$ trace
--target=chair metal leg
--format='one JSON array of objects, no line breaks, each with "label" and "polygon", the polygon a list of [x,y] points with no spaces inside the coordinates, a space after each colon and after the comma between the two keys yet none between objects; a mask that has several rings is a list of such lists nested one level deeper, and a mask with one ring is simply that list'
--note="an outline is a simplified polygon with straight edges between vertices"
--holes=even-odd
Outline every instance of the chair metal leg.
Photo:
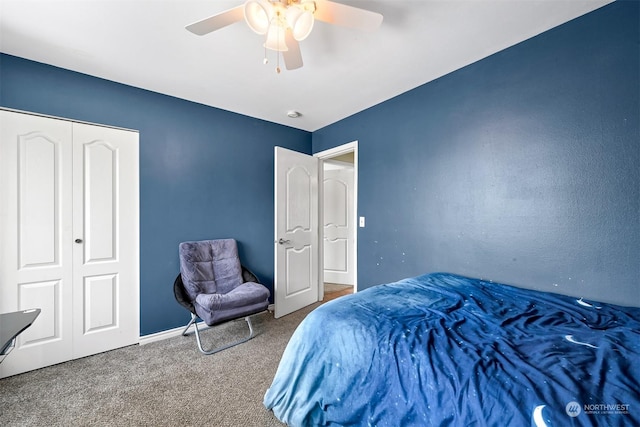
[{"label": "chair metal leg", "polygon": [[190,333],[187,332],[190,326],[196,322],[197,318],[197,316],[195,316],[192,312],[191,317],[191,319],[187,325],[186,326],[182,333],[182,336],[186,336]]},{"label": "chair metal leg", "polygon": [[200,331],[198,327],[197,321],[197,315],[191,314],[192,318],[188,324],[182,334],[184,336],[188,335],[187,331],[189,327],[193,324],[194,326],[196,339],[198,347],[201,353],[208,355],[214,354],[221,351],[246,342],[254,337],[254,333],[252,325],[250,316],[245,317],[244,319],[247,323],[249,330],[249,335],[239,340],[226,345],[208,350],[206,350],[203,348],[200,336]]}]

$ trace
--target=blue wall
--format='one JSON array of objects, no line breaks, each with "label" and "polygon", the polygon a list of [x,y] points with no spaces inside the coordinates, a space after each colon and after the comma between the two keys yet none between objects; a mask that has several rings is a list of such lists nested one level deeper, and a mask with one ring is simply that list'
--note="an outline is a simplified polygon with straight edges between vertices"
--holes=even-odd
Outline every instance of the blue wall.
[{"label": "blue wall", "polygon": [[313,133],[314,153],[355,140],[359,140],[359,215],[366,216],[366,227],[358,231],[358,271],[360,288],[432,271],[445,271],[622,304],[640,306],[640,56],[639,3],[623,1],[612,4],[397,97]]},{"label": "blue wall", "polygon": [[96,123],[140,130],[140,162],[141,336],[180,326],[188,321],[188,313],[174,301],[172,286],[179,269],[177,250],[179,242],[187,240],[233,237],[238,240],[241,258],[267,286],[273,287],[273,146],[278,145],[309,154],[311,149],[310,133],[139,89],[2,54],[0,58],[0,106]]}]

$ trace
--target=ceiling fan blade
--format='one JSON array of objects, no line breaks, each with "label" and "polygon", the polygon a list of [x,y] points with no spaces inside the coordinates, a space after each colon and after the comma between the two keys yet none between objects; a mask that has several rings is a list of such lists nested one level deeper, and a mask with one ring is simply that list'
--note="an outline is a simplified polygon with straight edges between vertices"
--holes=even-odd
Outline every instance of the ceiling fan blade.
[{"label": "ceiling fan blade", "polygon": [[204,35],[217,30],[241,20],[244,18],[243,5],[241,5],[236,7],[188,25],[185,28],[189,31],[197,35]]},{"label": "ceiling fan blade", "polygon": [[303,63],[300,49],[298,41],[293,37],[293,34],[290,28],[288,28],[285,34],[285,42],[288,50],[282,52],[285,64],[286,70],[292,70],[297,69],[302,67]]},{"label": "ceiling fan blade", "polygon": [[336,25],[370,31],[374,31],[381,25],[383,18],[382,14],[326,0],[316,0],[316,10],[314,14],[314,18],[321,21]]}]

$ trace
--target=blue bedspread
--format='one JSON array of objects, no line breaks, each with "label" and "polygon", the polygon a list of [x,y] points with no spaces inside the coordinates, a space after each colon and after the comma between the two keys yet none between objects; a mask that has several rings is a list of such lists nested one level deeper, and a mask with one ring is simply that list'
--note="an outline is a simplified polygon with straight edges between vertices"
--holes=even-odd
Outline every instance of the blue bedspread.
[{"label": "blue bedspread", "polygon": [[447,274],[437,273],[379,286],[326,303],[309,314],[292,336],[264,402],[277,418],[291,426],[611,426],[640,426],[640,309],[610,305]]}]

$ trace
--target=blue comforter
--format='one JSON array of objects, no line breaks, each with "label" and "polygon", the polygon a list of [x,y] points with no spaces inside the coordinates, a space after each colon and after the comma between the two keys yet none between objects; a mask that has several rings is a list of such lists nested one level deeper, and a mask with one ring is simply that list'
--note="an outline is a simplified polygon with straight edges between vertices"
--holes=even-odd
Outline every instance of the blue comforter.
[{"label": "blue comforter", "polygon": [[277,418],[291,426],[610,426],[640,426],[640,309],[616,306],[446,274],[437,273],[379,286],[326,303],[309,314],[294,333],[284,353],[275,377],[264,399],[265,408],[272,409]]}]

